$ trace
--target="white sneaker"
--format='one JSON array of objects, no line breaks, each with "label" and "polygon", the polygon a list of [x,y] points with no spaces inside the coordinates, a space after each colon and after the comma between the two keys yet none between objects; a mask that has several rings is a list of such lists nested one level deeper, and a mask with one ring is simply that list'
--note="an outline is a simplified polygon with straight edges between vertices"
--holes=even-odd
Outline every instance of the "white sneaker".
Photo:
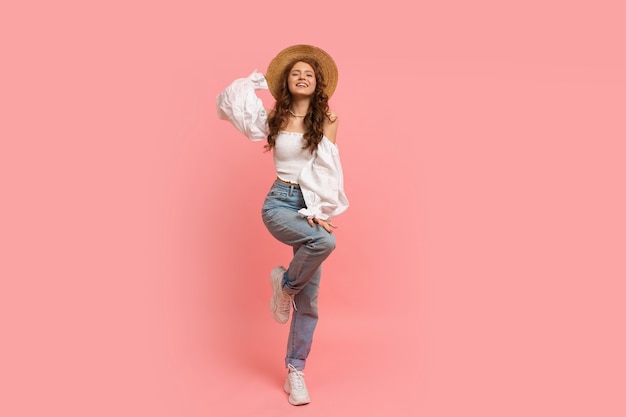
[{"label": "white sneaker", "polygon": [[288,367],[289,371],[284,386],[285,392],[289,394],[289,403],[293,405],[302,405],[310,403],[310,397],[304,381],[304,374],[302,371],[298,371],[293,365],[289,364]]},{"label": "white sneaker", "polygon": [[283,288],[283,277],[286,270],[282,266],[278,266],[271,271],[270,276],[270,282],[272,286],[273,292],[270,302],[270,310],[272,315],[276,321],[282,324],[286,323],[288,321],[292,305],[293,305],[295,309],[295,304],[292,296],[284,292]]}]

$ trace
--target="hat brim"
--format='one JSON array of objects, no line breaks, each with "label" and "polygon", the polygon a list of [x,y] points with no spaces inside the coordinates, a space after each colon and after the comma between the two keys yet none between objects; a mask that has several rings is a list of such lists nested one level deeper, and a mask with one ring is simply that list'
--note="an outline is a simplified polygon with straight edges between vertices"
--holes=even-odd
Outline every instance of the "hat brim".
[{"label": "hat brim", "polygon": [[315,46],[303,44],[288,47],[281,51],[273,58],[268,67],[265,76],[270,91],[273,97],[277,98],[278,93],[280,86],[280,80],[286,66],[291,64],[302,58],[312,58],[319,64],[326,86],[325,92],[330,99],[336,88],[338,80],[338,72],[337,67],[332,57],[325,51]]}]

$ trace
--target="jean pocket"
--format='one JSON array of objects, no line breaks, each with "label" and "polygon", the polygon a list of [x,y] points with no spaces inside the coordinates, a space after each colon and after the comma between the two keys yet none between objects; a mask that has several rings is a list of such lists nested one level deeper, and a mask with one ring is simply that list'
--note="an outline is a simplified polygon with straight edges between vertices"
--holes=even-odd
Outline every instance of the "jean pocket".
[{"label": "jean pocket", "polygon": [[271,200],[279,200],[283,201],[288,199],[288,192],[279,190],[271,190],[268,195],[267,198]]},{"label": "jean pocket", "polygon": [[285,201],[288,199],[288,193],[278,190],[270,190],[266,196],[262,208],[263,212],[279,207],[283,206]]}]

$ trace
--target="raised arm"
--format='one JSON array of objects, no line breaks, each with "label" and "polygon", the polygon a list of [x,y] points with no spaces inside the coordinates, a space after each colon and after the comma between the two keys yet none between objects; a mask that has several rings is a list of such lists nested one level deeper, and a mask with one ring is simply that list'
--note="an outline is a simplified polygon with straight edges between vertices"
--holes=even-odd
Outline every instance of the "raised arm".
[{"label": "raised arm", "polygon": [[256,94],[256,90],[268,88],[265,78],[262,74],[255,70],[249,77],[237,79],[216,97],[217,112],[218,118],[229,121],[242,133],[251,140],[258,141],[265,139],[268,133],[267,121],[268,113],[264,107],[262,101]]}]

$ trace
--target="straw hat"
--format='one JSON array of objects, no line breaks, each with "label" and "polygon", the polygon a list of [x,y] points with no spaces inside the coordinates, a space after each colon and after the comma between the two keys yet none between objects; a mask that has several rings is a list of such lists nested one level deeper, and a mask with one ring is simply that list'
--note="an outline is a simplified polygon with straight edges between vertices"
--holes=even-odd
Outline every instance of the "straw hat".
[{"label": "straw hat", "polygon": [[277,99],[281,76],[286,66],[291,64],[301,58],[313,58],[319,65],[327,86],[325,91],[330,99],[336,88],[338,80],[338,71],[335,63],[333,59],[328,53],[321,49],[311,45],[301,44],[291,46],[286,48],[280,52],[273,58],[268,67],[265,75],[271,94]]}]

